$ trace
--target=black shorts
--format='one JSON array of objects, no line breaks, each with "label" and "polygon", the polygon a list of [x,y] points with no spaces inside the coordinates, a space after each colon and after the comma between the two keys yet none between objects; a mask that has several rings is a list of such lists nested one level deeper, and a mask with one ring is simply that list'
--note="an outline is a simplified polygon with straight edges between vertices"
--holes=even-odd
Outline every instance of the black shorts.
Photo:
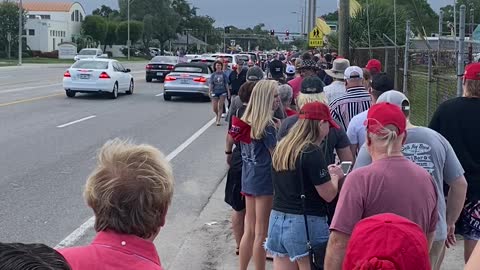
[{"label": "black shorts", "polygon": [[467,199],[464,207],[462,212],[456,225],[457,233],[463,236],[467,240],[472,240],[476,241],[480,240],[480,201],[476,199],[472,200]]},{"label": "black shorts", "polygon": [[225,202],[231,206],[235,211],[243,211],[245,208],[245,197],[241,194],[242,186],[241,182],[242,174],[242,168],[241,155],[238,149],[235,149],[232,158],[232,165],[228,171],[225,192]]}]

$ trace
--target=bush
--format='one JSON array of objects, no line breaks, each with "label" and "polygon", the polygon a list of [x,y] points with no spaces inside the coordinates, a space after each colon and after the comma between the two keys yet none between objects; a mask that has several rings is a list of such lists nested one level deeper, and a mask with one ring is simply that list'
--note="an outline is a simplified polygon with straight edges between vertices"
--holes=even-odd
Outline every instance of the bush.
[{"label": "bush", "polygon": [[58,58],[58,50],[54,50],[56,51],[48,52],[41,53],[39,57],[48,58]]},{"label": "bush", "polygon": [[31,57],[40,57],[42,53],[41,51],[36,50],[32,50],[31,53]]}]

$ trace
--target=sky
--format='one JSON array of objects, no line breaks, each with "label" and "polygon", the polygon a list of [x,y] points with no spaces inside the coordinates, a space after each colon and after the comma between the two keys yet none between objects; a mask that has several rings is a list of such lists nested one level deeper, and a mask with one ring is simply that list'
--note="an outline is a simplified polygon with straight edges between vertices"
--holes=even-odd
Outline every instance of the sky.
[{"label": "sky", "polygon": [[[283,31],[288,30],[291,32],[300,32],[301,9],[306,0],[186,0],[191,4],[198,8],[199,15],[208,15],[212,17],[216,20],[216,26],[223,27],[221,26],[232,25],[243,28],[252,27],[260,23],[264,23],[267,29],[274,29],[277,31]],[[78,0],[84,7],[88,13],[102,4],[108,5],[112,7],[118,7],[118,0],[105,0],[101,1],[89,0]],[[317,0],[317,15],[319,16],[334,11],[337,7],[337,0]],[[453,4],[454,0],[428,0],[434,10],[437,11],[442,7],[448,4]],[[69,0],[24,0],[37,2],[48,1],[57,1],[63,2]]]}]

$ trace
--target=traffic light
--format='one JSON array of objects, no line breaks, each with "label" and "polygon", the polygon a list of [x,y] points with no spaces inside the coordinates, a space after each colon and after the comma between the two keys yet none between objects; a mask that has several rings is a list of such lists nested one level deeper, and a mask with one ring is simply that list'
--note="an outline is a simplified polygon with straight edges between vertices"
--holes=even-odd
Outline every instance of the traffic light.
[{"label": "traffic light", "polygon": [[275,35],[275,31],[273,29],[270,31],[270,35],[274,36]]},{"label": "traffic light", "polygon": [[289,33],[290,34],[288,29],[287,31],[286,29],[286,36],[289,37]]},{"label": "traffic light", "polygon": [[226,34],[229,34],[230,32],[230,27],[225,27],[224,30]]}]

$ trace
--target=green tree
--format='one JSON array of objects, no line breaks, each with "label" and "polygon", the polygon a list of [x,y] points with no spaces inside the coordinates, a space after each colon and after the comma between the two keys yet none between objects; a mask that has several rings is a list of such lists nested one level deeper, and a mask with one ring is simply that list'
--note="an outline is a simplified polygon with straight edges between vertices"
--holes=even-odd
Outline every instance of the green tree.
[{"label": "green tree", "polygon": [[[130,21],[130,38],[133,44],[140,40],[141,39],[143,35],[144,27],[143,22],[137,21]],[[124,21],[119,24],[116,30],[117,43],[120,44],[127,44],[128,36],[128,22]]]},{"label": "green tree", "polygon": [[327,14],[320,16],[326,21],[338,21],[338,9],[337,11],[331,12]]},{"label": "green tree", "polygon": [[85,17],[84,21],[82,23],[82,31],[84,35],[92,36],[93,40],[101,42],[106,40],[107,32],[108,29],[106,20],[101,16],[97,15],[90,15]]},{"label": "green tree", "polygon": [[[390,39],[394,40],[395,30],[394,17],[390,15],[393,14],[393,6],[381,2],[381,1],[373,1],[369,7],[369,21],[367,18],[367,6],[365,5],[353,16],[350,22],[350,39],[354,47],[368,47],[370,42],[372,47],[379,46],[384,46],[384,42],[389,43],[384,39],[383,34],[387,35]],[[397,40],[398,44],[404,44],[405,38],[405,33],[404,29],[406,22],[406,11],[401,8],[397,8]],[[370,22],[370,36],[368,33],[368,21]]]},{"label": "green tree", "polygon": [[[11,51],[14,55],[18,50],[18,41],[19,23],[18,25],[19,17],[19,12],[18,5],[13,1],[0,1],[0,52],[4,52],[5,56],[8,55],[8,43],[7,36],[10,32],[11,40]],[[25,25],[27,18],[25,12],[24,14],[23,25]]]},{"label": "green tree", "polygon": [[189,3],[185,0],[172,0],[171,6],[172,8],[180,18],[177,31],[178,33],[182,33],[186,30],[195,28],[195,25],[192,24],[191,21],[197,14],[196,13],[196,9],[195,7],[191,7]]},{"label": "green tree", "polygon": [[94,15],[96,15],[101,16],[105,18],[112,19],[118,18],[120,14],[118,10],[115,10],[108,6],[104,5],[103,5],[99,8],[95,9],[92,13]]},{"label": "green tree", "polygon": [[[466,16],[467,30],[466,28],[467,33],[470,33],[470,27],[469,27],[471,22],[470,17],[470,10],[473,9],[474,11],[474,20],[478,23],[480,19],[480,0],[457,0],[456,11],[457,9],[457,32],[459,28],[459,13],[461,4],[466,6]],[[448,5],[440,9],[444,12],[444,16],[443,20],[445,24],[446,22],[454,23],[454,5]],[[449,33],[448,29],[444,23],[444,34]]]},{"label": "green tree", "polygon": [[[438,16],[435,12],[431,7],[427,0],[396,0],[397,7],[397,11],[405,14],[407,19],[412,20],[412,28],[417,34],[421,34],[429,36],[432,32],[433,33],[437,32],[438,24]],[[385,13],[385,15],[393,18],[393,0],[359,0],[359,2],[362,6],[363,10],[366,6],[366,3],[369,2],[370,6],[375,6],[380,4],[381,6],[390,7],[389,9],[390,13]],[[402,30],[406,29],[405,28],[405,24],[402,25]]]},{"label": "green tree", "polygon": [[107,21],[107,34],[106,34],[104,42],[103,41],[104,47],[104,51],[106,51],[106,49],[107,45],[111,46],[114,45],[117,39],[117,31],[118,23],[114,21]]}]

